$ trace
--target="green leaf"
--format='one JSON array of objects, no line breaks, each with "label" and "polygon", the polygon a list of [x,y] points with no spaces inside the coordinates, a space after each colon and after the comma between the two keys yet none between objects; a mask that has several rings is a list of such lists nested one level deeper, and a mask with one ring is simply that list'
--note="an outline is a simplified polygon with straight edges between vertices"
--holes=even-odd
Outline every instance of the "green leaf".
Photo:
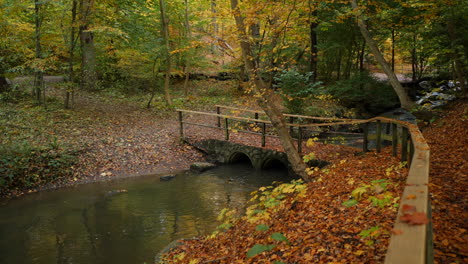
[{"label": "green leaf", "polygon": [[260,244],[255,244],[247,253],[247,258],[250,258],[256,256],[256,255],[266,251],[269,251],[276,247],[276,245],[270,244],[266,245]]},{"label": "green leaf", "polygon": [[284,234],[279,233],[273,233],[270,237],[275,240],[280,241],[286,242],[288,245],[289,243],[288,239],[283,235]]},{"label": "green leaf", "polygon": [[358,234],[363,238],[365,238],[372,237],[370,238],[378,237],[380,234],[379,229],[380,231],[380,227],[379,226],[375,226],[368,229],[362,231]]},{"label": "green leaf", "polygon": [[349,208],[350,207],[351,207],[357,204],[358,202],[358,201],[354,199],[350,199],[350,200],[343,202],[342,205]]},{"label": "green leaf", "polygon": [[260,224],[256,226],[256,230],[259,231],[267,231],[269,228],[269,226],[264,224]]},{"label": "green leaf", "polygon": [[232,227],[232,224],[228,223],[224,223],[222,224],[218,226],[217,225],[217,229],[224,229],[226,230]]},{"label": "green leaf", "polygon": [[366,193],[369,186],[367,185],[361,185],[361,186],[352,191],[351,195],[357,200],[360,200],[362,196]]}]

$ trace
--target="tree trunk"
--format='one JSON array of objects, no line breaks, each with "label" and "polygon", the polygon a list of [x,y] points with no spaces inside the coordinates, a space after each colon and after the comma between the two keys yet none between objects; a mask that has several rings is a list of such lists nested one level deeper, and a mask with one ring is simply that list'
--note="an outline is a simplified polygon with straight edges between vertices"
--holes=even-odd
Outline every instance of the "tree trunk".
[{"label": "tree trunk", "polygon": [[[188,0],[185,0],[185,11],[184,15],[185,23],[185,31],[186,33],[185,36],[189,42],[191,38],[191,30],[189,18],[188,4]],[[190,74],[188,62],[188,58],[185,58],[184,63],[184,71],[185,77],[183,89],[185,97],[186,96],[188,96],[188,85]]]},{"label": "tree trunk", "polygon": [[395,71],[395,29],[392,28],[391,33],[392,38],[391,55],[391,68],[394,73]]},{"label": "tree trunk", "polygon": [[[402,108],[409,110],[414,106],[414,102],[410,99],[403,87],[401,85],[395,74],[391,69],[385,59],[382,55],[376,43],[375,43],[366,27],[366,25],[359,15],[357,15],[358,26],[366,42],[374,56],[388,77],[389,81],[396,93],[399,99]],[[353,9],[357,12],[358,7],[356,1],[357,0],[351,0],[351,4]]]},{"label": "tree trunk", "polygon": [[257,95],[261,95],[258,100],[259,104],[268,116],[280,139],[282,145],[294,172],[305,180],[310,182],[311,178],[305,171],[306,167],[301,157],[298,153],[294,145],[294,142],[285,123],[283,115],[273,101],[274,100],[270,100],[272,91],[268,89],[264,81],[260,78],[258,66],[253,59],[252,45],[248,41],[248,37],[245,24],[238,7],[238,0],[231,0],[231,7],[233,11],[239,36],[243,59],[245,64],[246,70],[254,84],[254,90]]},{"label": "tree trunk", "polygon": [[337,66],[336,70],[337,70],[336,80],[339,81],[341,77],[341,72],[342,56],[342,51],[340,47],[338,54],[337,62],[336,63],[336,68]]},{"label": "tree trunk", "polygon": [[354,42],[355,44],[354,40],[350,46],[349,44],[348,51],[348,56],[346,61],[346,65],[343,77],[347,80],[350,79],[352,65],[352,61],[354,54]]},{"label": "tree trunk", "polygon": [[[310,61],[309,65],[310,69],[310,72],[313,72],[312,79],[313,82],[315,82],[318,76],[317,69],[318,69],[317,64],[318,66],[318,46],[317,33],[316,31],[318,27],[318,23],[314,22],[317,16],[317,10],[315,7],[313,11],[311,10],[309,18],[311,20],[309,25],[310,33],[310,43],[311,47],[310,52]],[[309,6],[312,10],[311,2],[309,0]]]},{"label": "tree trunk", "polygon": [[450,41],[451,47],[451,55],[453,62],[453,66],[455,74],[462,87],[464,91],[464,93],[467,93],[467,85],[465,77],[464,67],[464,63],[460,60],[460,56],[459,54],[461,53],[458,49],[456,44],[457,38],[455,27],[454,23],[452,18],[450,17],[447,22],[447,30]]},{"label": "tree trunk", "polygon": [[364,72],[364,65],[365,49],[365,44],[366,44],[364,40],[360,49],[359,58],[359,72]]},{"label": "tree trunk", "polygon": [[74,70],[73,63],[74,55],[74,51],[76,44],[77,41],[75,31],[75,26],[77,11],[77,0],[73,0],[72,4],[71,17],[70,39],[69,48],[68,71],[68,78],[71,85],[70,87],[66,87],[66,93],[64,105],[65,109],[69,109],[73,103],[74,91],[74,84],[73,86],[74,78]]},{"label": "tree trunk", "polygon": [[[41,28],[42,24],[41,11],[40,5],[44,4],[39,1],[40,0],[35,0],[35,54],[35,58],[40,61],[42,58],[41,33]],[[43,70],[40,68],[35,68],[35,76],[34,83],[33,94],[38,103],[41,103],[42,90],[44,86]],[[35,67],[41,67],[40,64]]]},{"label": "tree trunk", "polygon": [[149,100],[147,104],[147,106],[148,110],[151,106],[152,101],[156,93],[157,87],[157,81],[156,70],[156,66],[158,59],[159,58],[156,58],[153,63],[152,71],[151,86],[151,95]]},{"label": "tree trunk", "polygon": [[80,6],[81,16],[81,24],[79,28],[82,62],[81,83],[81,87],[86,90],[95,90],[96,86],[97,79],[96,66],[96,55],[94,41],[94,33],[89,30],[90,20],[94,6],[94,0],[81,0]]},{"label": "tree trunk", "polygon": [[165,100],[167,105],[172,105],[172,102],[169,89],[170,81],[171,70],[171,66],[172,60],[170,52],[170,43],[169,36],[168,21],[166,13],[165,5],[164,0],[159,0],[160,8],[161,19],[163,32],[163,37],[165,42],[166,58],[166,68],[164,86]]},{"label": "tree trunk", "polygon": [[[216,0],[211,0],[210,7],[211,7],[212,19],[212,32],[214,39],[217,39],[218,37],[218,32],[217,13],[217,5]],[[211,47],[211,51],[214,55],[217,49],[216,43],[215,45],[214,43],[216,42],[212,42]]]},{"label": "tree trunk", "polygon": [[417,57],[416,40],[416,32],[413,36],[413,47],[411,51],[412,65],[412,82],[415,83],[417,79]]}]

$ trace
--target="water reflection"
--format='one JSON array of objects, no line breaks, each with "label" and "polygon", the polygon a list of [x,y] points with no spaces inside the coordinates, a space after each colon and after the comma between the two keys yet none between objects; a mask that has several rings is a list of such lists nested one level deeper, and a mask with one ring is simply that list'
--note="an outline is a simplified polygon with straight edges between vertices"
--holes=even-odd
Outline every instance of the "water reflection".
[{"label": "water reflection", "polygon": [[[209,233],[218,225],[215,220],[218,213],[223,207],[235,207],[242,208],[248,199],[248,194],[259,187],[278,180],[289,181],[285,171],[276,170],[264,171],[256,171],[242,163],[230,166],[223,166],[199,175],[187,174],[179,174],[174,180],[167,182],[160,182],[158,177],[150,177],[122,180],[117,182],[86,185],[73,188],[30,195],[10,202],[0,207],[0,263],[152,263],[153,256],[171,241],[183,237],[191,237]],[[127,189],[128,193],[119,193],[108,195],[108,190]]]}]

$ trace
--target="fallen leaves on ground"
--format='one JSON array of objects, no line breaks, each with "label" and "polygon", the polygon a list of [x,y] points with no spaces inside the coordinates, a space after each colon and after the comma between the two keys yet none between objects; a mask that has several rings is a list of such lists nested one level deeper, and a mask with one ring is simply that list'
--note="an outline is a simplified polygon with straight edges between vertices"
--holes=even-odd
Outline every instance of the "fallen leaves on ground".
[{"label": "fallen leaves on ground", "polygon": [[[399,161],[391,156],[390,149],[385,149],[380,155],[372,152],[360,156],[348,155],[345,162],[338,162],[315,173],[317,180],[308,184],[306,195],[302,196],[291,195],[282,202],[277,209],[269,211],[270,218],[258,222],[250,223],[246,216],[225,232],[218,234],[214,238],[206,237],[199,240],[184,241],[184,245],[170,252],[168,263],[189,263],[195,259],[200,263],[208,263],[216,259],[215,263],[275,263],[275,261],[287,263],[382,263],[388,244],[397,210],[396,202],[401,194],[407,174],[407,169],[399,167]],[[374,206],[368,197],[382,195],[384,193],[376,193],[371,183],[379,179],[385,179],[385,194],[396,198],[384,207]],[[342,204],[352,198],[351,193],[360,186],[369,186],[358,202],[348,208]],[[248,258],[246,254],[256,245],[276,244],[275,247]],[[274,233],[281,233],[289,243],[275,243],[270,236]],[[260,231],[256,228],[260,223],[269,227],[267,231]]]},{"label": "fallen leaves on ground", "polygon": [[[190,259],[199,263],[364,263],[383,263],[390,234],[400,235],[403,231],[392,229],[396,214],[396,209],[380,210],[376,207],[371,207],[369,202],[349,203],[350,207],[343,206],[350,198],[353,189],[385,175],[392,180],[390,186],[400,186],[391,190],[394,195],[400,197],[406,176],[405,170],[398,170],[390,175],[385,172],[385,167],[395,166],[398,162],[390,157],[388,150],[378,155],[371,153],[358,157],[349,154],[354,151],[332,147],[315,144],[317,157],[326,160],[334,157],[334,166],[326,173],[322,170],[317,176],[318,180],[309,184],[307,196],[300,198],[290,198],[283,203],[278,211],[270,215],[270,219],[260,223],[270,227],[268,232],[257,232],[255,225],[242,220],[225,232],[213,238],[206,237],[202,239],[185,241],[184,245],[170,252],[167,257],[173,261],[175,256],[178,263],[190,263]],[[468,238],[466,221],[467,217],[466,179],[467,115],[467,100],[463,99],[452,106],[445,116],[423,133],[431,149],[430,191],[433,210],[432,215],[436,263],[468,263]],[[290,244],[280,244],[251,258],[246,258],[246,253],[256,245],[267,245],[272,242],[267,235],[272,232],[280,232],[286,236]],[[415,206],[403,205],[404,216],[402,220],[412,224],[426,224],[430,221],[425,213],[416,211]],[[249,144],[259,144],[259,139],[252,136]],[[234,133],[231,137],[233,141],[243,142]],[[370,237],[364,238],[358,235],[364,233]],[[217,136],[223,137],[222,130]],[[411,196],[406,199],[416,199]]]},{"label": "fallen leaves on ground", "polygon": [[467,125],[468,113],[468,99],[462,99],[451,106],[438,121],[434,123],[423,132],[424,136],[430,147],[431,151],[431,156],[430,179],[429,190],[431,195],[432,217],[434,236],[435,263],[468,263],[468,236],[467,232],[468,206],[467,188],[468,184],[467,173],[468,169],[467,165],[468,155],[468,136]]}]

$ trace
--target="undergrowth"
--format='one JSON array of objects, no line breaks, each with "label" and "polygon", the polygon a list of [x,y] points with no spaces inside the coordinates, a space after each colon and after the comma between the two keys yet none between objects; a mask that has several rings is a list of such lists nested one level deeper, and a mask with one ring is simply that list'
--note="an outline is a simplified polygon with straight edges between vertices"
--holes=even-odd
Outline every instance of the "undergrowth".
[{"label": "undergrowth", "polygon": [[9,190],[18,189],[32,188],[42,184],[52,182],[63,177],[71,176],[72,172],[72,166],[77,161],[74,153],[63,149],[53,143],[47,146],[33,147],[26,141],[22,142],[9,144],[0,146],[0,194],[3,194]]},{"label": "undergrowth", "polygon": [[[58,179],[68,177],[72,175],[72,166],[76,163],[77,152],[71,147],[58,140],[56,136],[50,133],[46,128],[55,125],[51,115],[67,115],[63,110],[46,110],[44,107],[35,105],[33,101],[27,98],[23,98],[22,102],[9,102],[0,106],[0,132],[2,136],[0,139],[0,195],[6,195],[12,191],[17,190],[21,191],[34,188],[44,184],[53,182]],[[50,102],[50,108],[56,108],[56,102]]]}]

